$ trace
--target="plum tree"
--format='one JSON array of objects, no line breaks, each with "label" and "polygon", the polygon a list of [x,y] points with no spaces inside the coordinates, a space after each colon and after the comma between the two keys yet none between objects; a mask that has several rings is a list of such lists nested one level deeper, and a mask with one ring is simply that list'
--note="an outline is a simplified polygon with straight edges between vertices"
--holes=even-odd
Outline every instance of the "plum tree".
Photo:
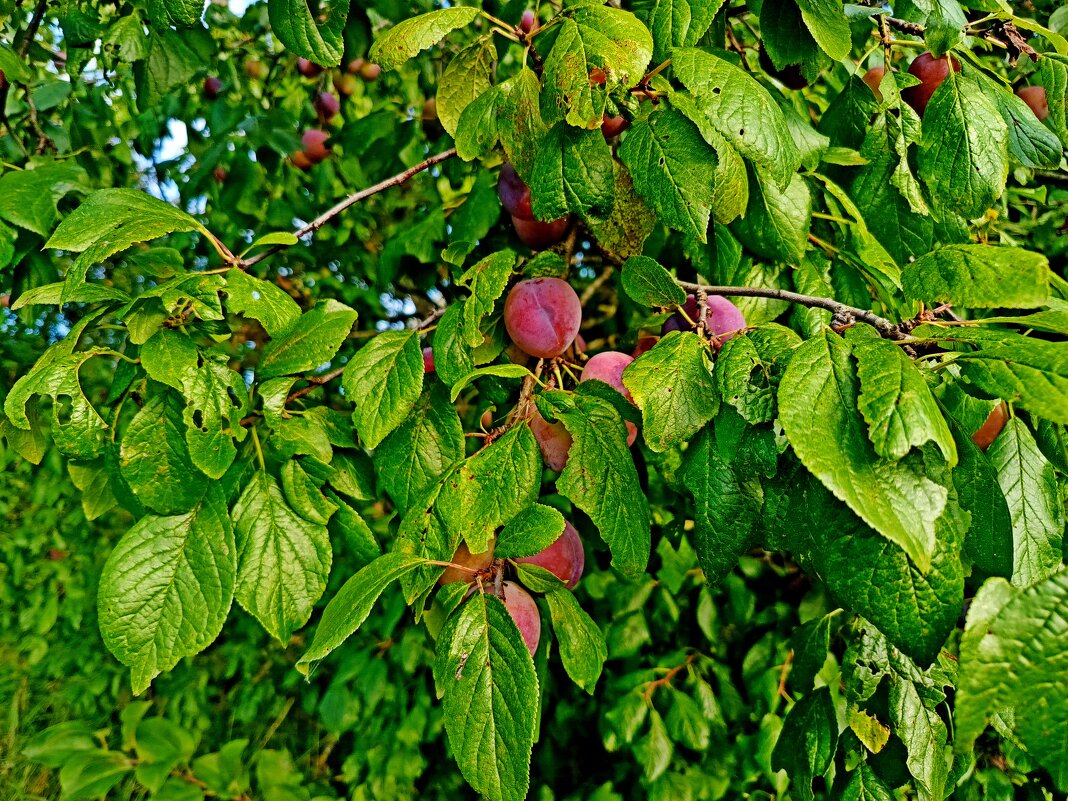
[{"label": "plum tree", "polygon": [[506,608],[516,624],[532,657],[535,653],[540,640],[541,620],[537,605],[533,598],[525,589],[511,581],[506,581],[502,584],[500,596]]},{"label": "plum tree", "polygon": [[[629,401],[633,402],[633,398],[622,382],[622,375],[625,368],[634,361],[634,357],[624,353],[615,351],[607,351],[596,354],[584,366],[579,382],[594,379],[598,379],[608,384],[618,391]],[[632,423],[626,420],[627,438],[628,446],[633,445],[637,435],[637,427]]]},{"label": "plum tree", "polygon": [[[729,299],[716,295],[709,295],[707,299],[708,312],[706,323],[708,329],[722,344],[740,330],[746,328],[746,322],[740,310]],[[677,313],[665,322],[662,330],[665,334],[671,331],[689,329],[690,325],[682,314]],[[695,296],[689,294],[682,309],[690,320],[696,323],[699,314]]]},{"label": "plum tree", "polygon": [[1003,401],[995,406],[981,426],[972,434],[972,440],[976,446],[985,451],[994,441],[1003,429],[1008,419],[1008,411],[1007,406]]},{"label": "plum tree", "polygon": [[203,83],[203,90],[205,98],[209,100],[215,100],[220,96],[222,88],[222,81],[218,78],[214,76],[207,76]]},{"label": "plum tree", "polygon": [[570,522],[565,521],[564,531],[553,543],[535,555],[516,559],[517,563],[536,565],[545,569],[552,573],[565,583],[568,589],[574,589],[583,573],[585,560],[583,544],[578,532]]},{"label": "plum tree", "polygon": [[476,572],[488,569],[494,563],[493,542],[484,553],[473,554],[464,541],[457,549],[450,562],[459,567],[447,567],[442,574],[438,581],[439,585],[443,585],[459,581],[471,582],[475,580]]},{"label": "plum tree", "polygon": [[885,74],[885,66],[877,66],[868,70],[864,75],[862,79],[865,84],[872,90],[877,100],[882,101],[882,94],[880,88],[880,84]]},{"label": "plum tree", "polygon": [[306,58],[302,57],[298,58],[297,65],[298,72],[303,76],[309,78],[315,78],[323,72],[323,68],[319,65]]},{"label": "plum tree", "polygon": [[572,343],[578,333],[582,317],[581,303],[573,288],[566,282],[560,279],[547,277],[524,280],[515,285],[509,293],[505,303],[503,315],[506,328],[511,339],[528,354],[542,358],[553,358],[562,354]]},{"label": "plum tree", "polygon": [[1039,121],[1047,119],[1049,115],[1049,109],[1047,96],[1045,88],[1041,86],[1026,86],[1016,90],[1016,95],[1022,99],[1031,109]]},{"label": "plum tree", "polygon": [[902,98],[922,117],[929,102],[934,93],[949,75],[951,63],[954,72],[960,72],[960,62],[948,56],[936,58],[929,52],[925,52],[913,60],[909,67],[908,72],[920,80],[920,84],[906,88],[902,92]]},{"label": "plum tree", "polygon": [[324,122],[328,122],[337,115],[340,109],[340,102],[336,96],[328,92],[318,92],[313,101],[313,106],[320,120]]},{"label": "plum tree", "polygon": [[567,463],[569,450],[574,440],[562,422],[550,423],[536,410],[528,424],[537,442],[542,455],[544,464],[552,470],[559,472],[563,470]]},{"label": "plum tree", "polygon": [[320,129],[309,129],[303,134],[302,139],[303,152],[307,158],[313,165],[321,162],[330,156],[331,150],[325,146],[330,135]]}]

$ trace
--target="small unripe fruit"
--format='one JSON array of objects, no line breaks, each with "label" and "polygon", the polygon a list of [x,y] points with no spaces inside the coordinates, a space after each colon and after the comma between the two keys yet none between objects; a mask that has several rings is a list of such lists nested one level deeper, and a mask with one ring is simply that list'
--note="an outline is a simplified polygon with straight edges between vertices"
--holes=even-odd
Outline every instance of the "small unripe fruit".
[{"label": "small unripe fruit", "polygon": [[218,98],[222,89],[222,83],[220,79],[214,76],[210,76],[204,79],[203,90],[205,97],[209,100],[214,100]]},{"label": "small unripe fruit", "polygon": [[505,303],[503,315],[506,328],[512,340],[527,353],[542,358],[551,358],[561,355],[573,342],[579,330],[582,317],[581,303],[573,288],[563,280],[556,278],[536,278],[521,281],[511,289]]},{"label": "small unripe fruit", "polygon": [[337,97],[330,93],[326,92],[318,92],[314,98],[313,105],[319,117],[323,122],[327,122],[337,115],[340,109],[340,103]]},{"label": "small unripe fruit", "polygon": [[629,126],[629,121],[621,115],[618,115],[610,117],[605,115],[602,122],[601,129],[603,136],[607,139],[611,139],[617,136]]},{"label": "small unripe fruit", "polygon": [[424,368],[424,372],[428,374],[436,372],[433,351],[432,347],[424,347],[422,350],[422,355]]},{"label": "small unripe fruit", "polygon": [[536,565],[549,571],[566,584],[568,589],[574,589],[583,573],[584,567],[584,550],[580,535],[570,522],[565,522],[564,531],[553,543],[539,553],[532,556],[516,559],[517,563]]},{"label": "small unripe fruit", "polygon": [[256,80],[263,80],[269,75],[269,69],[266,64],[254,58],[249,58],[244,62],[243,67],[246,74],[249,78]]},{"label": "small unripe fruit", "polygon": [[450,562],[468,569],[464,570],[457,567],[447,567],[438,581],[439,586],[458,581],[471,582],[475,581],[475,571],[485,570],[491,566],[494,560],[492,542],[485,552],[478,554],[472,554],[465,541],[458,548]]},{"label": "small unripe fruit", "polygon": [[519,630],[532,657],[536,651],[540,638],[541,624],[540,615],[535,601],[521,586],[509,581],[502,583],[501,594],[501,599]]},{"label": "small unripe fruit", "polygon": [[540,413],[535,412],[528,422],[530,428],[537,442],[542,455],[544,465],[553,471],[561,472],[567,464],[570,447],[573,443],[573,438],[561,422],[548,423]]},{"label": "small unripe fruit", "polygon": [[529,33],[535,28],[536,18],[534,12],[528,9],[524,11],[521,17],[520,22],[518,27],[521,32],[525,34]]},{"label": "small unripe fruit", "polygon": [[1016,90],[1016,95],[1022,99],[1031,109],[1039,121],[1047,119],[1049,115],[1049,109],[1047,96],[1045,88],[1041,86],[1026,86]]},{"label": "small unripe fruit", "polygon": [[491,429],[493,425],[493,414],[491,410],[487,409],[480,417],[480,424],[483,430],[487,431]]},{"label": "small unripe fruit", "polygon": [[877,66],[867,71],[862,78],[863,82],[872,90],[877,100],[881,102],[883,98],[880,89],[880,84],[885,74],[885,66]]},{"label": "small unripe fruit", "polygon": [[347,72],[354,75],[358,73],[365,62],[365,58],[359,57],[349,62],[346,68]]},{"label": "small unripe fruit", "polygon": [[297,151],[290,156],[291,162],[300,169],[307,172],[313,165],[312,161],[309,158],[304,151]]},{"label": "small unripe fruit", "polygon": [[227,170],[221,166],[216,166],[213,170],[213,176],[216,181],[220,183],[224,183],[228,175]]},{"label": "small unripe fruit", "polygon": [[534,220],[527,220],[512,216],[513,228],[522,243],[535,250],[542,250],[557,244],[565,238],[570,222],[570,217],[563,217],[553,221],[545,222]]},{"label": "small unripe fruit", "polygon": [[323,72],[323,68],[317,64],[305,58],[302,57],[298,59],[297,66],[298,70],[302,76],[309,78],[315,77],[319,75]]},{"label": "small unripe fruit", "polygon": [[346,72],[333,76],[332,81],[335,90],[341,95],[348,97],[353,95],[356,91],[358,82],[356,77]]},{"label": "small unripe fruit", "polygon": [[360,76],[367,82],[373,82],[377,80],[381,73],[382,69],[380,65],[370,62],[366,62],[360,66],[359,72]]},{"label": "small unripe fruit", "polygon": [[977,447],[985,451],[994,441],[1003,429],[1008,419],[1007,405],[1001,401],[991,412],[980,428],[973,434],[972,439]]},{"label": "small unripe fruit", "polygon": [[902,98],[922,117],[931,98],[937,89],[949,75],[951,63],[954,72],[960,72],[960,62],[945,55],[939,58],[933,57],[931,53],[925,52],[916,58],[910,65],[908,72],[919,79],[922,83],[909,87],[902,91]]},{"label": "small unripe fruit", "polygon": [[589,76],[590,84],[593,86],[602,85],[606,84],[607,76],[604,70],[600,68],[595,68],[590,71]]},{"label": "small unripe fruit", "polygon": [[302,139],[302,144],[304,152],[307,157],[313,164],[318,163],[326,159],[331,153],[330,149],[326,147],[326,142],[329,136],[326,132],[318,129],[310,129],[303,134]]}]

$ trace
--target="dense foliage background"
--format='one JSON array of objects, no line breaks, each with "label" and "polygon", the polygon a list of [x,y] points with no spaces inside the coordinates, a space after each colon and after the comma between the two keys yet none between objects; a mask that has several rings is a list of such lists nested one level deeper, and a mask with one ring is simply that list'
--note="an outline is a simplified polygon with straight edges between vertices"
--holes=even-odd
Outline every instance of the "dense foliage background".
[{"label": "dense foliage background", "polygon": [[[371,799],[1057,798],[1068,792],[1068,575],[1064,567],[1068,456],[1068,172],[1068,9],[1045,1],[909,0],[877,7],[824,0],[438,3],[382,0],[342,4],[0,0],[0,513],[0,798]],[[560,358],[526,359],[503,305],[516,283],[535,277],[566,278],[582,303],[581,339]],[[535,553],[561,533],[564,517],[580,532],[586,569],[573,594],[547,573],[500,561],[474,585],[435,583],[460,542],[510,558]],[[501,573],[538,597],[542,635],[531,659],[498,597]],[[576,380],[593,353],[645,349],[621,377],[634,403],[601,382]],[[562,472],[546,462],[526,421],[534,414],[558,421],[575,440]],[[496,184],[510,164],[531,193],[533,222],[502,209]],[[746,317],[744,334],[697,309],[686,294],[729,296]],[[940,83],[911,63],[926,50],[957,60]]]}]

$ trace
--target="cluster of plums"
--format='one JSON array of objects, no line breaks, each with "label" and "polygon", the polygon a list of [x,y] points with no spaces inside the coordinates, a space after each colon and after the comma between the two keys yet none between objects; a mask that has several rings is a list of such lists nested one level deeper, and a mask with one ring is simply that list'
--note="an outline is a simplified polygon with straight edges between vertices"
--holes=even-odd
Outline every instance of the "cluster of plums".
[{"label": "cluster of plums", "polygon": [[[512,560],[516,563],[534,565],[545,569],[564,582],[568,589],[573,589],[583,574],[585,559],[583,543],[578,532],[570,522],[565,522],[564,530],[556,540],[540,552],[531,556]],[[541,622],[536,602],[525,589],[512,581],[505,581],[501,584],[500,597],[516,624],[531,655],[535,653],[540,640]],[[495,570],[500,570],[501,566],[494,556],[493,542],[484,553],[472,554],[466,544],[461,544],[451,560],[453,566],[446,568],[439,580],[442,585],[459,581],[473,582],[481,576],[490,581]]]}]

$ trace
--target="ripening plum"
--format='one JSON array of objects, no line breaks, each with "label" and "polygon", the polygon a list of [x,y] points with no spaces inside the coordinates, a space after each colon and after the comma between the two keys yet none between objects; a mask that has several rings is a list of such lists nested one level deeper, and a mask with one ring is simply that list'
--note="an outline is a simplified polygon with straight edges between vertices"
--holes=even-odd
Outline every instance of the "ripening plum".
[{"label": "ripening plum", "polygon": [[629,121],[621,115],[616,115],[611,117],[603,115],[601,130],[605,139],[611,139],[617,136],[629,126]]},{"label": "ripening plum", "polygon": [[218,77],[210,76],[203,81],[203,92],[206,99],[211,100],[217,99],[221,93],[222,87],[222,82]]},{"label": "ripening plum", "polygon": [[518,27],[521,33],[527,34],[534,30],[536,22],[536,17],[534,11],[528,9],[523,12]]},{"label": "ripening plum", "polygon": [[[629,401],[633,402],[633,398],[622,382],[622,375],[625,368],[634,361],[634,357],[620,352],[608,351],[594,355],[584,367],[579,382],[594,379],[598,379],[608,384],[618,391]],[[633,445],[637,434],[637,427],[632,423],[625,420],[627,432],[627,446]]]},{"label": "ripening plum", "polygon": [[[707,329],[714,334],[720,343],[725,342],[740,330],[746,328],[746,322],[740,310],[729,300],[721,296],[709,295],[707,301],[709,312],[706,318]],[[681,314],[675,314],[664,323],[662,330],[665,334],[671,331],[688,329],[689,325]],[[689,294],[682,309],[695,324],[699,315],[695,297]]]},{"label": "ripening plum", "polygon": [[267,78],[270,71],[268,66],[254,57],[250,57],[244,61],[243,68],[247,76],[254,80],[263,80]]},{"label": "ripening plum", "polygon": [[535,250],[542,250],[557,244],[563,240],[566,234],[570,221],[570,217],[565,217],[549,222],[543,222],[536,220],[527,220],[512,216],[512,222],[519,239],[526,245]]},{"label": "ripening plum", "polygon": [[581,303],[574,289],[566,282],[557,278],[544,277],[525,280],[515,285],[509,293],[505,303],[503,317],[508,334],[517,345],[531,355],[542,358],[553,358],[563,353],[572,343],[578,333],[582,317]]},{"label": "ripening plum", "polygon": [[290,161],[297,167],[303,171],[308,171],[313,165],[313,163],[303,150],[294,152],[290,157]]},{"label": "ripening plum", "polygon": [[645,336],[639,338],[631,355],[634,359],[653,348],[656,345],[660,338],[659,336]]},{"label": "ripening plum", "polygon": [[949,75],[950,63],[954,72],[960,72],[960,62],[947,56],[936,58],[929,52],[925,52],[912,61],[907,72],[919,79],[922,83],[907,88],[902,91],[902,98],[922,117],[931,98],[937,89]]},{"label": "ripening plum", "polygon": [[541,623],[540,615],[535,601],[520,585],[507,581],[502,583],[501,594],[501,599],[517,626],[532,657],[535,653],[540,639]]},{"label": "ripening plum", "polygon": [[352,96],[356,91],[358,84],[356,77],[348,72],[344,72],[333,76],[332,81],[335,90],[341,95],[348,97]]},{"label": "ripening plum", "polygon": [[361,66],[359,70],[360,77],[366,82],[373,82],[377,80],[382,72],[382,68],[379,64],[365,61]]},{"label": "ripening plum", "polygon": [[1022,99],[1031,109],[1039,121],[1047,119],[1049,115],[1049,110],[1048,101],[1045,88],[1041,86],[1026,86],[1016,90],[1016,95]]},{"label": "ripening plum", "polygon": [[972,436],[972,440],[977,447],[985,451],[994,441],[1003,429],[1008,419],[1007,405],[1001,401],[990,413],[980,428],[976,430]]},{"label": "ripening plum", "polygon": [[297,60],[297,68],[301,75],[308,78],[312,78],[318,76],[323,72],[323,68],[319,65],[305,58],[302,57]]},{"label": "ripening plum", "polygon": [[313,102],[313,106],[318,116],[323,122],[327,122],[337,115],[340,109],[340,102],[336,96],[328,92],[320,92],[315,95]]},{"label": "ripening plum", "polygon": [[537,442],[542,455],[544,465],[550,469],[559,472],[563,470],[567,463],[570,448],[574,440],[562,422],[550,423],[544,419],[541,414],[535,411],[528,424]]},{"label": "ripening plum", "polygon": [[536,219],[531,209],[530,190],[511,164],[506,162],[502,165],[499,175],[497,190],[503,207],[515,219],[534,221]]},{"label": "ripening plum", "polygon": [[213,176],[215,180],[219,183],[224,183],[228,177],[228,173],[226,169],[220,165],[217,165],[213,170]]},{"label": "ripening plum", "polygon": [[326,132],[318,129],[309,129],[303,134],[302,138],[303,152],[313,164],[319,163],[329,157],[331,150],[325,144],[329,136]]},{"label": "ripening plum", "polygon": [[536,565],[549,571],[566,584],[568,589],[574,589],[582,575],[584,567],[584,550],[580,535],[570,522],[565,522],[564,531],[555,541],[542,551],[532,556],[516,559],[517,563]]},{"label": "ripening plum", "polygon": [[422,355],[424,368],[424,372],[428,374],[436,372],[433,351],[432,347],[427,346],[422,349]]},{"label": "ripening plum", "polygon": [[465,570],[455,567],[447,567],[438,581],[439,585],[460,581],[471,582],[475,581],[475,571],[488,569],[494,560],[492,541],[485,552],[473,555],[464,541],[459,547],[450,561],[454,564],[469,569]]},{"label": "ripening plum", "polygon": [[882,101],[882,96],[880,88],[880,84],[885,74],[885,66],[877,66],[868,70],[862,78],[863,82],[871,89],[878,101]]}]

